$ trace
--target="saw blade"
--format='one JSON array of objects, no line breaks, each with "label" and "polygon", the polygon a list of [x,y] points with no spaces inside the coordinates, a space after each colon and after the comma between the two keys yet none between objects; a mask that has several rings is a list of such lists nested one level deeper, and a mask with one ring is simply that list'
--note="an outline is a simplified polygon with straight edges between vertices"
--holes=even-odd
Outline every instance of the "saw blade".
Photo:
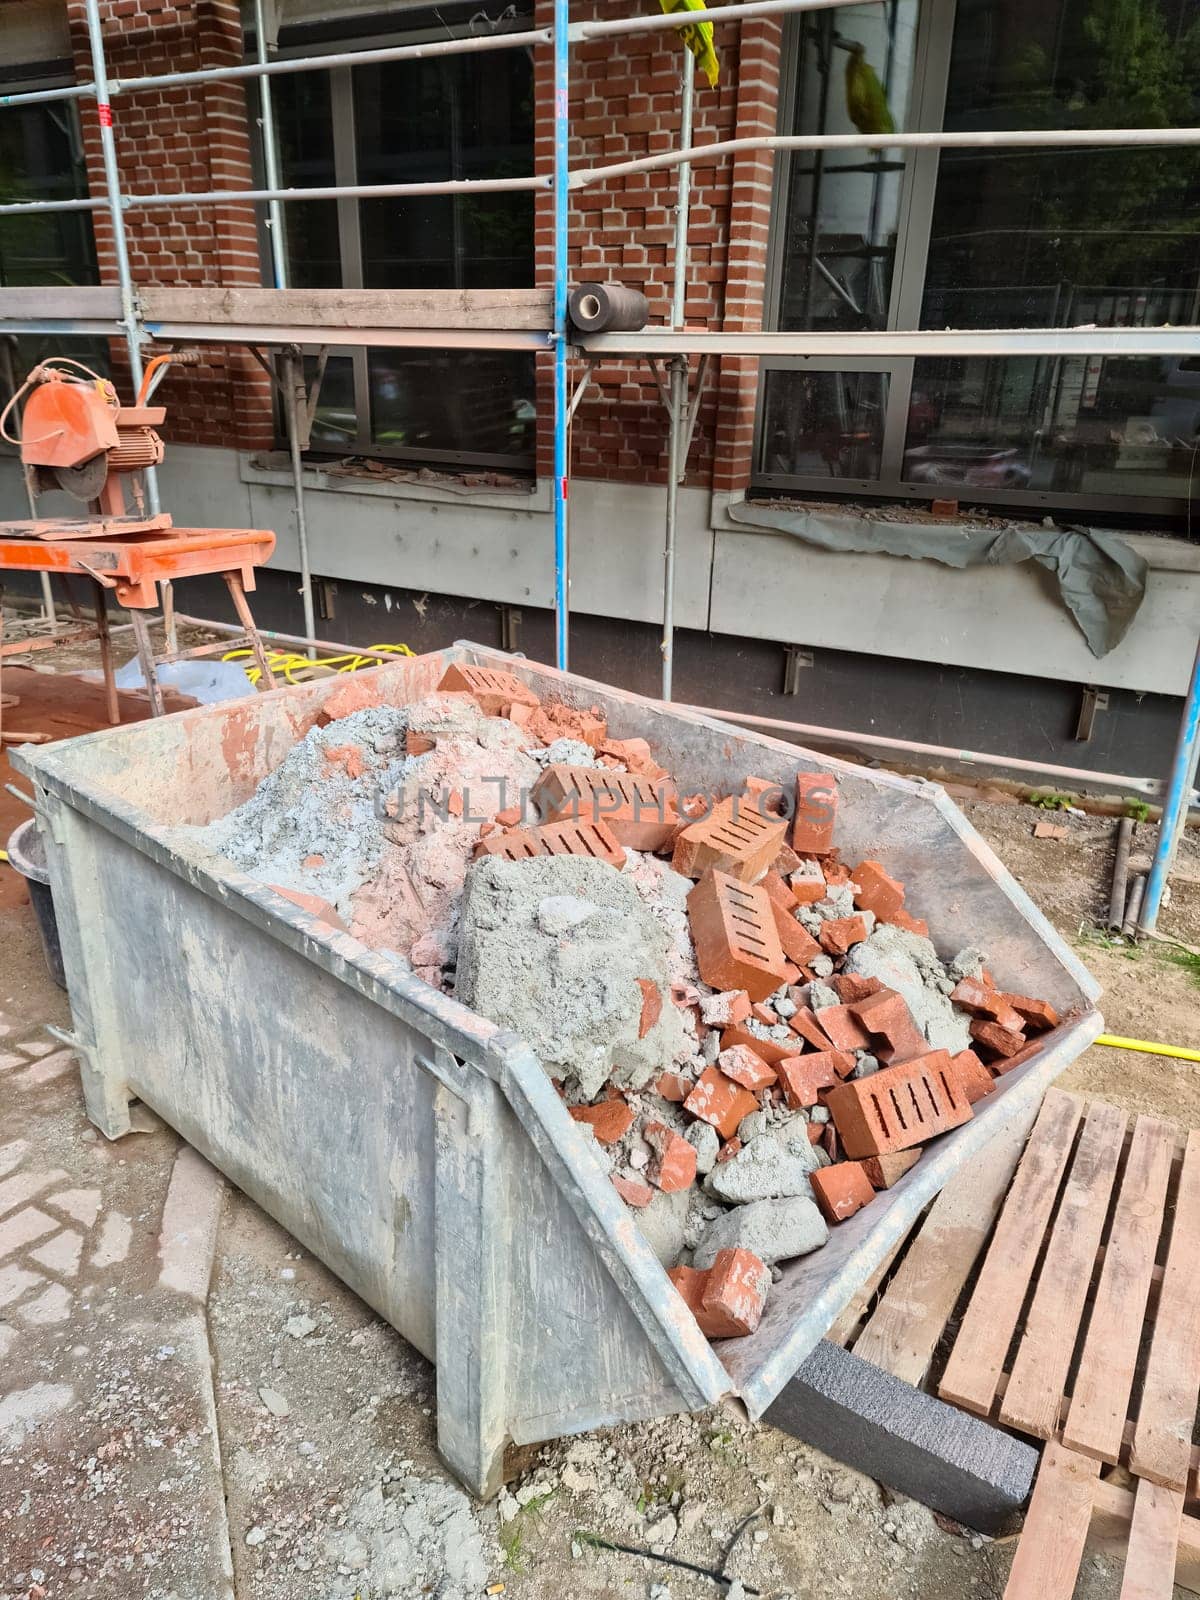
[{"label": "saw blade", "polygon": [[78,500],[88,502],[95,500],[103,487],[108,474],[107,452],[101,452],[86,463],[73,467],[56,467],[52,469],[54,479],[60,488]]}]

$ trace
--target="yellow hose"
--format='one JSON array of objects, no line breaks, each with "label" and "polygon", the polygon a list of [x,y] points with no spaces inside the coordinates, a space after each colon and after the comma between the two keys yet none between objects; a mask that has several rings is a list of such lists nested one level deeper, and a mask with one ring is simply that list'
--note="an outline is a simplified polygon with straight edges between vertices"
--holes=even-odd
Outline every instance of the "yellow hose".
[{"label": "yellow hose", "polygon": [[1200,1051],[1135,1039],[1104,1034],[1095,1039],[1096,1044],[1196,1062],[1200,1062]]},{"label": "yellow hose", "polygon": [[[352,672],[379,664],[375,659],[354,653],[318,658],[311,661],[307,656],[288,650],[268,650],[267,655],[274,676],[282,676],[289,684],[298,682],[293,673],[318,666],[331,668],[340,673]],[[260,675],[249,648],[243,647],[226,652],[221,659],[225,661],[244,661],[247,680],[254,684]],[[411,656],[414,652],[405,644],[383,643],[369,646],[374,652]]]}]

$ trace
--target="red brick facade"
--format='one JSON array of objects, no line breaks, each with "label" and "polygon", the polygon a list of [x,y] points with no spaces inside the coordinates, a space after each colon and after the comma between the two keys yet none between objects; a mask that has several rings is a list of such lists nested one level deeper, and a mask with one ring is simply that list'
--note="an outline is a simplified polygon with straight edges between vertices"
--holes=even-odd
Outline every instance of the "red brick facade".
[{"label": "red brick facade", "polygon": [[[686,319],[690,326],[744,330],[761,326],[773,165],[771,155],[754,152],[693,170]],[[578,46],[572,52],[570,161],[573,167],[618,162],[674,148],[679,141],[681,44],[673,34],[650,34]],[[234,84],[116,97],[115,128],[123,175],[130,189],[203,189],[251,183],[250,137],[245,86]],[[620,178],[572,196],[570,278],[614,280],[645,291],[654,323],[666,320],[670,300],[676,171],[669,169]],[[263,282],[254,217],[250,206],[132,212],[127,217],[134,282],[165,285],[252,284]],[[600,366],[573,423],[572,470],[578,476],[657,484],[665,479],[666,418],[653,378],[644,364],[609,362]],[[241,61],[244,49],[237,5],[229,0],[101,0],[111,75],[125,77]],[[170,437],[179,442],[266,448],[272,440],[270,396],[265,377],[247,354],[211,346],[208,366],[170,380]],[[775,131],[782,28],[772,20],[717,28],[722,78],[714,91],[698,73],[694,139],[698,143]],[[744,488],[749,476],[757,372],[754,360],[726,358],[706,395],[689,462],[688,482],[729,490]],[[553,162],[552,60],[544,48],[535,62],[535,170],[548,173]],[[539,367],[538,472],[549,474],[552,461],[551,363],[547,357]],[[553,260],[551,197],[538,198],[535,226],[536,282],[549,287]],[[82,105],[91,192],[102,193],[103,175],[94,105]],[[81,2],[68,0],[77,73],[91,75]],[[110,227],[105,213],[96,214],[97,244],[103,282],[114,278]],[[552,23],[552,0],[536,0],[536,25]],[[605,13],[599,0],[573,8],[580,15]]]},{"label": "red brick facade", "polygon": [[[132,193],[158,190],[198,191],[249,186],[253,180],[245,87],[234,83],[117,96],[113,101],[114,129],[123,183]],[[127,212],[126,223],[132,275],[136,285],[185,286],[262,283],[254,208],[245,205]],[[109,78],[120,79],[239,63],[245,58],[241,22],[236,0],[100,0]],[[268,379],[252,357],[242,350],[209,346],[205,365],[170,377],[161,397],[168,405],[171,442],[265,448],[273,442],[273,423]],[[96,103],[84,99],[80,108],[91,194],[105,193]],[[91,62],[83,3],[67,0],[76,75],[91,79]],[[112,231],[107,211],[95,212],[96,246],[102,282],[116,281]],[[125,383],[124,348],[114,344],[113,355],[119,382]]]}]

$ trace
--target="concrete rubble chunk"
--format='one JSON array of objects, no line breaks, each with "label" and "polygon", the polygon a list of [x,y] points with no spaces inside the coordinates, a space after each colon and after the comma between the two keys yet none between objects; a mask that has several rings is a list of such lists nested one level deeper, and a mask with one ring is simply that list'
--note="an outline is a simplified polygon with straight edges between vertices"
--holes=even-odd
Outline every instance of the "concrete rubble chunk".
[{"label": "concrete rubble chunk", "polygon": [[760,1200],[796,1196],[812,1196],[809,1175],[818,1168],[813,1145],[806,1135],[783,1137],[768,1133],[752,1139],[728,1161],[718,1164],[708,1176],[705,1186],[709,1193],[732,1205],[746,1205]]},{"label": "concrete rubble chunk", "polygon": [[711,1267],[722,1249],[746,1249],[768,1265],[808,1254],[824,1245],[828,1237],[828,1228],[812,1198],[797,1196],[780,1199],[765,1199],[736,1207],[714,1220],[707,1229],[694,1254],[694,1266],[699,1269]]}]

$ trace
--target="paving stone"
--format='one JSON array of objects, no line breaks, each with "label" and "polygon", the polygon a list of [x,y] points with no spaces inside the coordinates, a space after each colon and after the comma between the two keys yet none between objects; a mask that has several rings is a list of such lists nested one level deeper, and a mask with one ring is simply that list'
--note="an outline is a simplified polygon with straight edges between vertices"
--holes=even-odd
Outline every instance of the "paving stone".
[{"label": "paving stone", "polygon": [[76,1057],[74,1051],[66,1050],[53,1056],[49,1056],[37,1062],[16,1080],[22,1088],[36,1088],[64,1076],[74,1069]]},{"label": "paving stone", "polygon": [[4,1177],[21,1163],[30,1148],[26,1140],[15,1140],[0,1146],[0,1177]]},{"label": "paving stone", "polygon": [[0,1308],[5,1307],[33,1288],[46,1281],[40,1274],[27,1271],[13,1262],[0,1269]]},{"label": "paving stone", "polygon": [[108,1212],[101,1225],[99,1241],[89,1263],[94,1267],[102,1269],[123,1262],[128,1254],[132,1235],[132,1226],[129,1218],[118,1212]]},{"label": "paving stone", "polygon": [[46,1172],[31,1171],[17,1174],[0,1183],[0,1217],[27,1203],[47,1187],[63,1181],[68,1175],[60,1169]]},{"label": "paving stone", "polygon": [[84,1240],[83,1234],[73,1229],[66,1229],[43,1245],[29,1253],[30,1259],[61,1277],[72,1278],[77,1275],[80,1265]]},{"label": "paving stone", "polygon": [[20,1048],[26,1056],[36,1058],[45,1056],[59,1047],[55,1043],[44,1039],[40,1039],[21,1044]]},{"label": "paving stone", "polygon": [[91,1228],[95,1222],[101,1207],[102,1198],[100,1189],[76,1189],[68,1190],[46,1197],[43,1203],[70,1217],[85,1228]]},{"label": "paving stone", "polygon": [[55,1229],[57,1225],[52,1219],[34,1207],[28,1207],[0,1223],[0,1260],[32,1243]]},{"label": "paving stone", "polygon": [[5,1072],[15,1068],[27,1065],[27,1058],[21,1055],[7,1052],[0,1055],[0,1072]]},{"label": "paving stone", "polygon": [[16,1316],[29,1326],[53,1325],[68,1320],[73,1298],[70,1291],[60,1284],[51,1284],[39,1295],[16,1308]]}]

